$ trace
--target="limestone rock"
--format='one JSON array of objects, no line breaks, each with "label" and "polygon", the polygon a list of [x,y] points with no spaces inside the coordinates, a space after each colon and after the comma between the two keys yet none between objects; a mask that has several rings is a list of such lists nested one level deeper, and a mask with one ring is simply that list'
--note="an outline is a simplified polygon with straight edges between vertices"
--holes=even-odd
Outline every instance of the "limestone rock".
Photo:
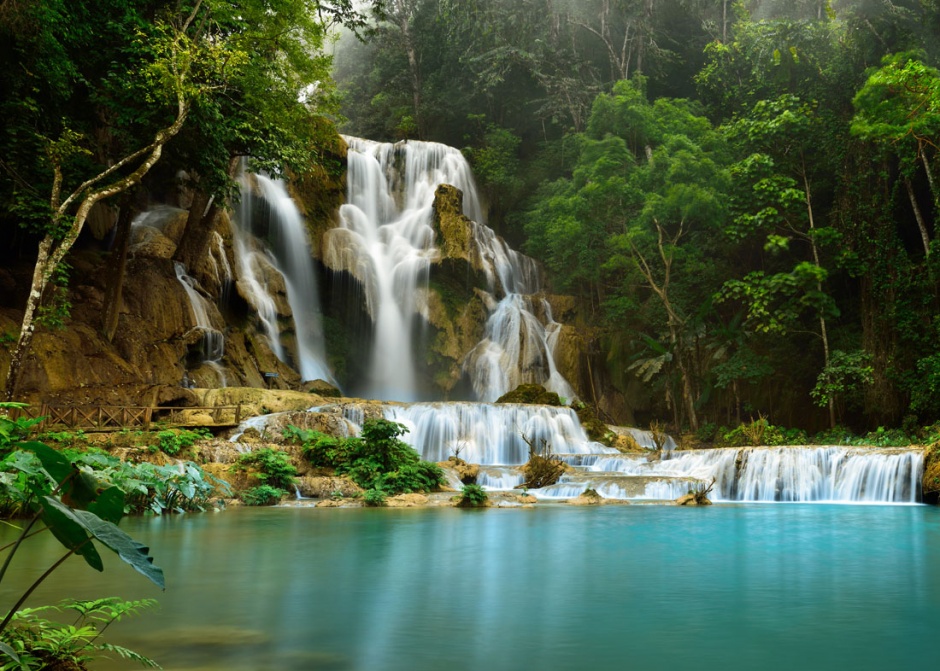
[{"label": "limestone rock", "polygon": [[163,259],[171,259],[175,253],[177,245],[168,237],[159,230],[151,227],[142,226],[138,228],[136,237],[130,248],[130,254],[136,257],[145,257]]},{"label": "limestone rock", "polygon": [[495,403],[538,404],[539,405],[562,406],[561,401],[557,393],[547,391],[542,385],[536,384],[522,384],[515,389],[501,396]]},{"label": "limestone rock", "polygon": [[710,500],[704,496],[699,496],[694,493],[690,492],[678,498],[675,502],[677,506],[699,506],[710,505],[712,504]]},{"label": "limestone rock", "polygon": [[389,497],[386,502],[386,507],[399,508],[403,508],[424,506],[429,503],[429,496],[418,493],[407,493]]},{"label": "limestone rock", "polygon": [[437,244],[444,258],[461,259],[471,263],[472,230],[472,221],[463,214],[463,193],[453,185],[443,184],[436,189],[434,199],[432,224],[437,237]]},{"label": "limestone rock", "polygon": [[604,499],[593,489],[588,489],[576,498],[568,500],[568,505],[581,506],[592,506],[601,505],[604,503]]},{"label": "limestone rock", "polygon": [[352,498],[360,496],[363,492],[362,488],[347,478],[332,476],[303,476],[298,479],[297,487],[302,496],[326,499],[332,498],[335,494],[338,498]]},{"label": "limestone rock", "polygon": [[471,464],[456,456],[451,456],[448,460],[440,463],[442,467],[450,468],[456,473],[458,478],[465,484],[474,484],[480,472],[480,464]]}]

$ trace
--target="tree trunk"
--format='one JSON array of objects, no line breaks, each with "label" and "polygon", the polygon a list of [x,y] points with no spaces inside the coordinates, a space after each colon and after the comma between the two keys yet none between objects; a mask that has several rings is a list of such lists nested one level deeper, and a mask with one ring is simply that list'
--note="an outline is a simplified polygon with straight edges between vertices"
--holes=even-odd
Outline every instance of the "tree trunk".
[{"label": "tree trunk", "polygon": [[927,229],[925,220],[916,199],[916,195],[914,191],[913,186],[909,178],[905,177],[903,180],[915,217],[921,236],[925,252],[925,256],[929,257],[930,251],[930,237]]},{"label": "tree trunk", "polygon": [[919,151],[921,160],[926,172],[928,182],[935,208],[935,216],[940,216],[940,193],[938,193],[937,187],[930,163],[926,153],[926,147],[921,146]]},{"label": "tree trunk", "polygon": [[[803,176],[810,231],[809,239],[814,261],[817,267],[821,267],[818,249],[813,232],[815,228],[810,185],[805,170]],[[827,324],[824,314],[819,312],[820,334],[824,352],[824,369],[828,369],[830,364],[830,344],[828,338]],[[828,401],[830,428],[836,428],[836,417],[834,396],[830,394]],[[822,282],[817,280],[817,290],[821,295],[823,291]]]},{"label": "tree trunk", "polygon": [[[60,201],[63,174],[59,164],[54,165],[55,174],[51,199],[52,218],[50,230],[70,219],[64,238],[57,241],[49,234],[40,243],[29,296],[24,310],[19,337],[12,353],[5,386],[4,395],[7,400],[12,400],[16,391],[23,362],[29,350],[34,334],[36,313],[49,280],[80,234],[91,209],[96,203],[123,192],[140,181],[161,157],[163,146],[180,131],[189,111],[189,103],[180,98],[176,119],[170,126],[157,132],[151,144],[125,157],[75,189],[64,201]],[[142,159],[141,164],[130,174],[96,190],[91,190],[95,184],[108,178],[138,159]],[[68,210],[77,202],[79,203],[74,215],[68,215]]]},{"label": "tree trunk", "polygon": [[117,225],[118,229],[114,247],[110,256],[110,270],[105,299],[102,322],[102,330],[108,342],[112,342],[117,328],[122,301],[123,282],[125,277],[133,210],[128,198],[121,208]]},{"label": "tree trunk", "polygon": [[30,348],[35,329],[34,317],[40,303],[45,285],[52,271],[47,264],[53,240],[50,236],[46,236],[40,243],[29,294],[23,316],[20,333],[16,344],[12,352],[5,387],[5,400],[14,401],[20,374],[25,357]]}]

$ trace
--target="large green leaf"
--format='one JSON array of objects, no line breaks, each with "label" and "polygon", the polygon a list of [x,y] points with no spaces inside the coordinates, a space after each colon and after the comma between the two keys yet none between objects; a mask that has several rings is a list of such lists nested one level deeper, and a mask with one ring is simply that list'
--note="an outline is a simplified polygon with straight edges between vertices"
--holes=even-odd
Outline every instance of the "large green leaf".
[{"label": "large green leaf", "polygon": [[15,444],[17,448],[33,452],[39,459],[45,469],[58,483],[62,482],[72,474],[74,468],[70,460],[65,457],[64,455],[43,443],[32,441],[30,442],[23,442]]},{"label": "large green leaf", "polygon": [[98,516],[104,520],[115,524],[119,523],[124,514],[125,494],[123,490],[116,486],[111,486],[98,493],[95,500],[87,506],[88,511]]},{"label": "large green leaf", "polygon": [[149,554],[149,548],[136,541],[112,523],[102,519],[97,515],[91,512],[72,509],[53,497],[44,497],[46,505],[54,508],[79,525],[96,539],[115,552],[127,563],[161,589],[166,588],[162,569],[153,565],[153,559]]},{"label": "large green leaf", "polygon": [[98,482],[91,474],[79,470],[74,463],[61,453],[43,443],[34,441],[30,442],[17,443],[17,448],[33,452],[39,459],[45,469],[61,487],[61,497],[66,504],[75,508],[86,509],[98,497]]},{"label": "large green leaf", "polygon": [[42,520],[61,544],[83,557],[88,565],[100,572],[104,569],[102,560],[90,538],[85,526],[72,515],[73,510],[56,499],[48,496],[43,496],[44,503],[42,513]]}]

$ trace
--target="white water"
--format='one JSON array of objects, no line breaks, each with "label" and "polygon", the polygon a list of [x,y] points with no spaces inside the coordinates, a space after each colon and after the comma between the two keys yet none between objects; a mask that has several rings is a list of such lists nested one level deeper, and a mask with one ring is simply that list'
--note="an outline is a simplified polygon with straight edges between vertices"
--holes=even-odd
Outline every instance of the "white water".
[{"label": "white water", "polygon": [[282,268],[295,324],[296,346],[301,376],[303,381],[320,379],[335,382],[326,363],[320,306],[317,285],[313,270],[311,250],[302,216],[280,180],[275,181],[263,175],[256,175],[257,184],[262,196],[271,207],[270,237],[274,254]]},{"label": "white water", "polygon": [[[275,354],[283,361],[289,361],[278,323],[278,310],[270,286],[272,272],[278,273],[283,279],[294,327],[295,340],[294,363],[304,381],[320,379],[336,384],[326,362],[318,293],[311,252],[303,219],[282,182],[262,175],[246,175],[242,180],[241,202],[236,222],[235,249],[243,292],[256,311]],[[268,248],[253,235],[252,221],[258,197],[267,205]]]},{"label": "white water", "polygon": [[714,491],[708,497],[715,501],[847,502],[915,503],[920,500],[920,481],[923,469],[923,452],[915,449],[883,449],[834,446],[732,448],[671,452],[671,458],[650,462],[643,456],[615,455],[581,460],[581,468],[587,473],[657,479],[647,484],[645,494],[639,498],[673,499],[687,491],[688,482],[709,483],[715,479]]},{"label": "white water", "polygon": [[227,379],[225,369],[220,363],[224,353],[224,336],[222,332],[213,326],[209,312],[215,307],[197,289],[197,282],[186,273],[185,267],[182,263],[174,262],[174,267],[177,278],[183,287],[188,298],[194,322],[194,326],[202,332],[203,363],[207,364],[217,372],[222,387],[226,386]]},{"label": "white water", "polygon": [[524,438],[532,442],[540,452],[575,454],[611,453],[616,451],[589,440],[572,408],[562,407],[505,404],[494,405],[471,403],[421,403],[403,406],[385,406],[384,411],[385,418],[405,425],[410,431],[401,438],[411,445],[426,459],[432,461],[444,461],[454,454],[468,462],[486,465],[522,465],[529,459],[529,447]]},{"label": "white water", "polygon": [[[471,220],[474,248],[489,283],[488,318],[483,339],[465,358],[464,369],[478,398],[492,401],[524,382],[540,383],[569,400],[575,396],[572,388],[556,370],[548,334],[558,330],[543,299],[537,305],[531,295],[540,291],[536,261],[509,248],[483,221],[483,213],[469,166],[459,151],[441,144],[410,141],[392,145],[348,137],[347,203],[340,208],[340,226],[327,232],[324,238],[324,263],[334,271],[345,271],[357,279],[361,287],[363,303],[374,324],[374,347],[363,394],[371,398],[412,401],[420,397],[414,356],[415,324],[421,322],[431,263],[439,257],[432,226],[434,194],[440,184],[450,184],[462,190],[464,214]],[[536,311],[547,316],[544,323],[535,316]]]},{"label": "white water", "polygon": [[236,266],[236,282],[240,293],[254,309],[272,351],[282,362],[287,358],[281,341],[277,306],[269,286],[272,272],[277,272],[273,257],[252,233],[252,217],[254,201],[250,175],[244,174],[241,180],[241,194],[238,208],[233,219],[233,243]]}]

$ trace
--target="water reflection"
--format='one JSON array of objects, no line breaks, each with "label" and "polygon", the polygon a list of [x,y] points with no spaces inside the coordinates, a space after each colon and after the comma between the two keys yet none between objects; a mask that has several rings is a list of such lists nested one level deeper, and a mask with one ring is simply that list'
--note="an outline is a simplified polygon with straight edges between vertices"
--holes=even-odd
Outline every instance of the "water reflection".
[{"label": "water reflection", "polygon": [[[926,507],[731,505],[699,510],[641,506],[580,509],[546,507],[529,510],[383,510],[245,509],[213,514],[126,521],[126,530],[148,543],[167,576],[167,592],[160,593],[110,555],[103,576],[73,561],[34,597],[34,605],[69,596],[156,597],[161,610],[115,626],[110,639],[157,658],[167,670],[371,669],[671,669],[689,665],[699,669],[886,668],[911,667],[933,659],[930,641],[940,622],[940,588],[927,563],[939,546],[938,510]],[[10,603],[13,582],[23,584],[56,549],[49,540],[36,538],[29,557],[19,557],[2,591],[4,605]],[[102,669],[129,668],[120,662]]]}]

